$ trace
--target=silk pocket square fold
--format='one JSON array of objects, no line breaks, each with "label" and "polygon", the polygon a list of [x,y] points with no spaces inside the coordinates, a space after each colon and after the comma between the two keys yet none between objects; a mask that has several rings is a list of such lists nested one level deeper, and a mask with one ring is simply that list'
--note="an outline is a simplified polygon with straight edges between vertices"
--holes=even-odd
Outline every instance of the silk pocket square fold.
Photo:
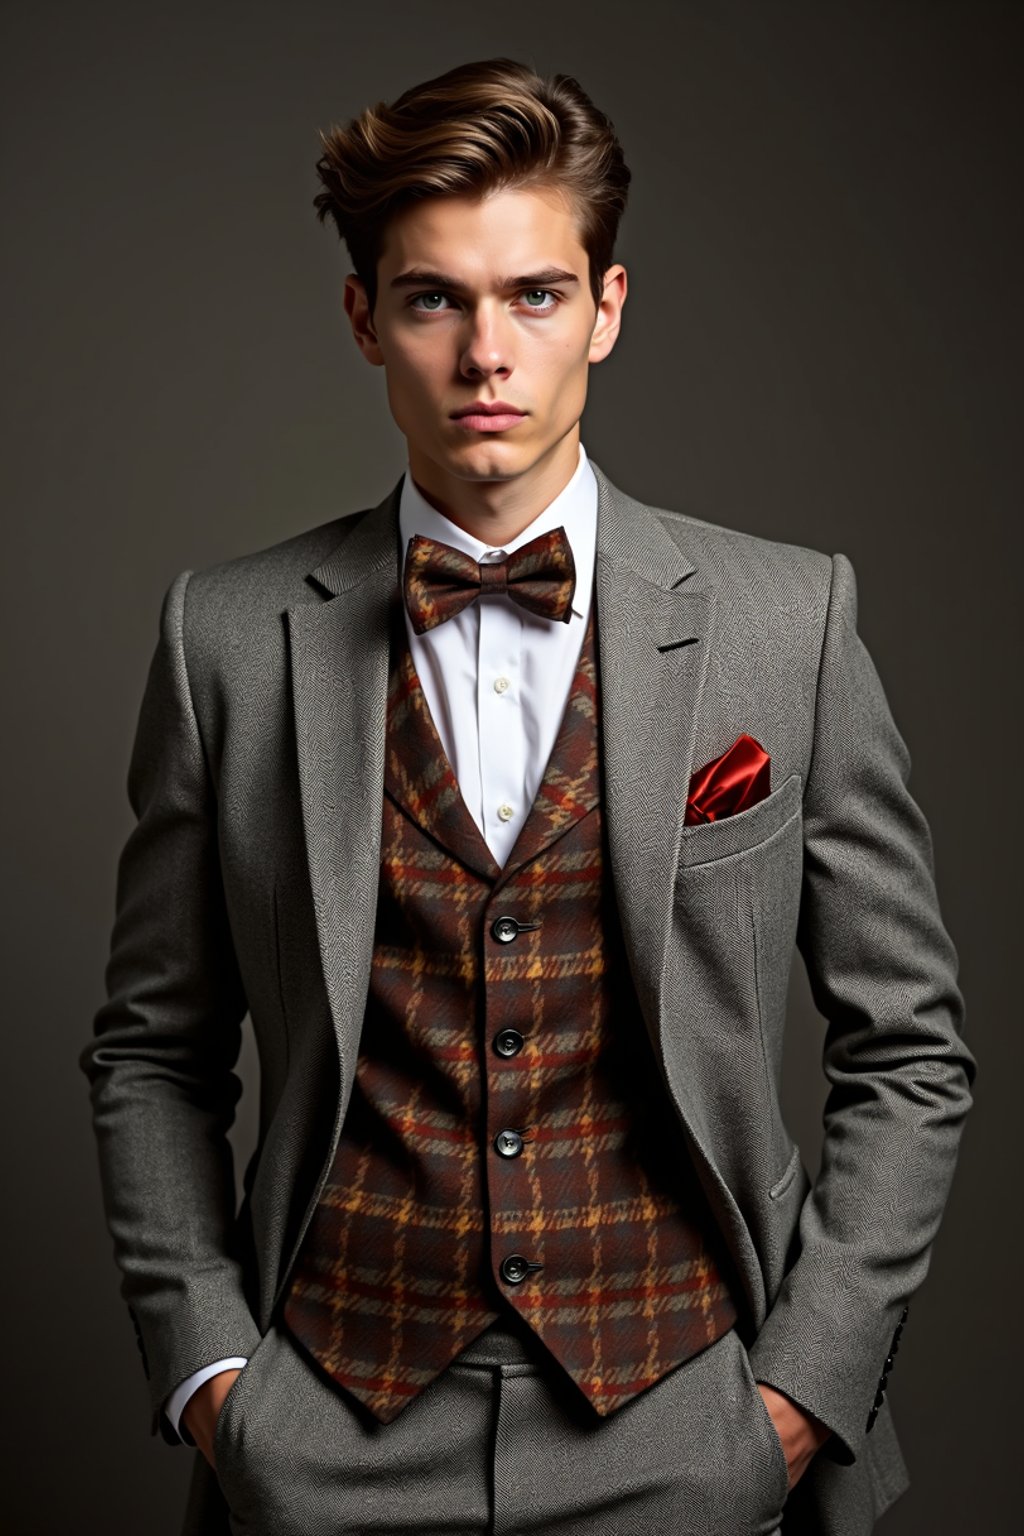
[{"label": "silk pocket square fold", "polygon": [[690,780],[684,820],[685,825],[717,821],[750,808],[770,794],[770,756],[752,736],[742,732],[725,752],[694,772]]}]

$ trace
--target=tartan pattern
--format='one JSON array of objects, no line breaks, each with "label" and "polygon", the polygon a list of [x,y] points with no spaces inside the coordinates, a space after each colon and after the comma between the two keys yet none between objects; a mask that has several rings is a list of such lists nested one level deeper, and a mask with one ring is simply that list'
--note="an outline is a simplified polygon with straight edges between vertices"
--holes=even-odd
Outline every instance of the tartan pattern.
[{"label": "tartan pattern", "polygon": [[404,566],[404,596],[415,633],[420,634],[456,615],[486,591],[507,596],[528,610],[553,621],[569,622],[576,583],[575,561],[564,527],[560,526],[527,542],[500,561],[480,562],[456,547],[423,535],[411,536]]},{"label": "tartan pattern", "polygon": [[[324,1370],[387,1423],[473,1339],[510,1307],[522,1317],[601,1416],[609,1414],[727,1331],[737,1316],[718,1234],[660,1076],[631,984],[611,885],[601,800],[595,598],[563,719],[534,804],[505,866],[499,868],[466,806],[426,705],[399,611],[389,684],[380,881],[370,988],[351,1099],[331,1169],[301,1247],[284,1305],[285,1324]],[[514,1252],[542,1265],[517,1286],[500,1278],[500,1261]],[[491,923],[504,914],[537,926],[505,944],[492,937]],[[526,1144],[518,1157],[501,1157],[493,1139],[507,1127],[521,1131]],[[501,1057],[492,1043],[508,1027],[526,1036],[518,1055]]]}]

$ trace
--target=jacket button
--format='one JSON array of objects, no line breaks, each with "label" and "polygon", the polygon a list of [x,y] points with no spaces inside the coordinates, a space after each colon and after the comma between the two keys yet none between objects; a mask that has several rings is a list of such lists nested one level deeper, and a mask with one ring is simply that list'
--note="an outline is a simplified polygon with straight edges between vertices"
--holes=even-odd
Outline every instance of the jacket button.
[{"label": "jacket button", "polygon": [[507,1028],[498,1032],[494,1038],[493,1043],[494,1050],[503,1057],[511,1057],[517,1054],[522,1048],[524,1044],[524,1037],[518,1030]]},{"label": "jacket button", "polygon": [[541,1264],[529,1261],[521,1254],[513,1254],[506,1257],[500,1265],[499,1272],[502,1278],[510,1284],[517,1284],[524,1280],[530,1271],[542,1268]]},{"label": "jacket button", "polygon": [[524,1140],[521,1134],[513,1129],[504,1129],[496,1135],[494,1142],[497,1152],[504,1157],[510,1158],[519,1156],[522,1152],[524,1145]]}]

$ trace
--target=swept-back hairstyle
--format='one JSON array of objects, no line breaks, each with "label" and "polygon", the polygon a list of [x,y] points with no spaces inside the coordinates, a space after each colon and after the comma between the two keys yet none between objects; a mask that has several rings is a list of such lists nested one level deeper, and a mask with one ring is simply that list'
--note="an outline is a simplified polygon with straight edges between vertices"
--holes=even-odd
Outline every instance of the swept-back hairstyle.
[{"label": "swept-back hairstyle", "polygon": [[412,201],[433,196],[482,196],[497,190],[554,186],[569,199],[589,262],[589,284],[598,306],[632,178],[610,120],[596,108],[574,77],[560,73],[545,79],[527,65],[502,57],[463,64],[407,90],[390,105],[381,101],[347,123],[320,134],[323,151],[316,168],[324,189],[313,200],[321,223],[330,215],[348,249],[353,268],[366,287],[371,315],[377,301],[377,267],[389,221]]}]

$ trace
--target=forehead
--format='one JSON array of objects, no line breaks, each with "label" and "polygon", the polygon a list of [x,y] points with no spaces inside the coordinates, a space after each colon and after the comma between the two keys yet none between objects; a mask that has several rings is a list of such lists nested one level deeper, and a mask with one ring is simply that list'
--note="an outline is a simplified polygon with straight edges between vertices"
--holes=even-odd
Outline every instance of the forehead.
[{"label": "forehead", "polygon": [[493,191],[482,198],[452,197],[423,199],[398,213],[387,228],[380,263],[380,277],[390,277],[413,267],[452,273],[467,283],[485,283],[509,273],[522,273],[558,265],[580,274],[586,270],[587,258],[570,204],[556,188]]}]

